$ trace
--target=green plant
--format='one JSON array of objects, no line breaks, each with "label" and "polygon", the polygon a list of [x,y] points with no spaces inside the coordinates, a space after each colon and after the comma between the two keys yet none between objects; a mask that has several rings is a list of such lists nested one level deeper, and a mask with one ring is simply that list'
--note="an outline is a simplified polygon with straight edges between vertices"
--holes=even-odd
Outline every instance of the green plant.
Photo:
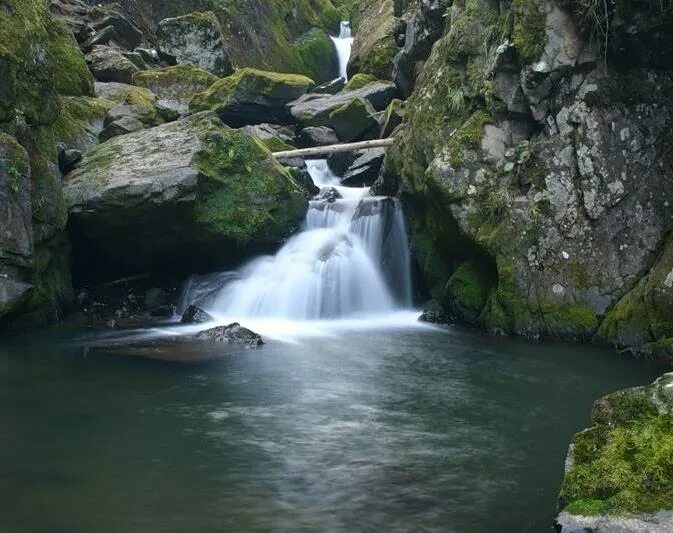
[{"label": "green plant", "polygon": [[11,191],[16,194],[19,190],[21,184],[22,176],[22,172],[20,168],[13,164],[9,166],[8,175],[8,185]]}]

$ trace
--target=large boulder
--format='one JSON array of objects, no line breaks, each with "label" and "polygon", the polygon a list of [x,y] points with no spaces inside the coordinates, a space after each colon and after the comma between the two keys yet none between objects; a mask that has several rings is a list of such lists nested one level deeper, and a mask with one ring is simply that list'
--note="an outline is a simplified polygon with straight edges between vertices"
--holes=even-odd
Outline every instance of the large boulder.
[{"label": "large boulder", "polygon": [[67,179],[64,189],[76,241],[105,256],[135,267],[160,268],[168,262],[203,261],[219,266],[238,260],[247,247],[274,245],[291,233],[304,216],[308,202],[299,186],[262,145],[244,133],[223,126],[213,112],[203,112],[179,121],[113,139],[96,147]]},{"label": "large boulder", "polygon": [[290,103],[289,108],[292,115],[302,126],[330,126],[330,116],[334,111],[358,98],[363,100],[372,106],[375,111],[384,111],[397,94],[397,89],[393,83],[385,82],[374,82],[356,90],[342,92],[335,95],[313,94],[308,94]]},{"label": "large boulder", "polygon": [[673,476],[671,472],[671,458],[673,454],[673,372],[662,376],[651,385],[624,390],[609,395],[597,401],[592,410],[592,427],[575,435],[568,451],[565,476],[559,496],[559,515],[556,520],[558,530],[569,533],[584,531],[637,531],[660,532],[671,531],[673,527]]},{"label": "large boulder", "polygon": [[286,106],[306,93],[314,84],[311,79],[300,75],[275,73],[248,68],[239,70],[233,75],[218,81],[204,92],[195,96],[190,106],[193,111],[214,110],[225,123],[235,127],[266,122],[285,124],[292,121]]},{"label": "large boulder", "polygon": [[189,111],[189,104],[194,95],[205,91],[218,80],[217,76],[188,64],[152,70],[141,71],[135,74],[133,78],[134,84],[149,89],[158,97],[157,106],[173,110],[182,116]]},{"label": "large boulder", "polygon": [[233,72],[232,65],[224,45],[221,28],[217,18],[213,12],[195,12],[183,16],[167,19],[160,22],[156,36],[159,48],[162,53],[173,57],[180,64],[190,63],[217,76],[227,76]]},{"label": "large boulder", "polygon": [[377,178],[381,169],[385,155],[385,149],[381,148],[374,148],[366,151],[358,156],[345,172],[341,181],[343,185],[355,187],[371,186]]}]

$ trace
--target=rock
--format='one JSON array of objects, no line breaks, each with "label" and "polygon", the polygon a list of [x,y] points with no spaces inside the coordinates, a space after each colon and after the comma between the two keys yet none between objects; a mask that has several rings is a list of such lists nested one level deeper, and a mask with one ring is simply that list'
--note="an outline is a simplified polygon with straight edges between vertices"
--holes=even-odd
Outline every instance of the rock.
[{"label": "rock", "polygon": [[[110,10],[101,18],[95,21],[90,25],[98,32],[102,32],[111,28],[114,41],[130,51],[141,45],[143,36],[142,31],[137,27],[123,15],[116,11]],[[103,45],[108,43],[99,43]]]},{"label": "rock", "polygon": [[[292,147],[291,146],[295,144],[295,135],[294,128],[290,126],[286,126],[275,124],[262,123],[260,124],[244,126],[239,129],[245,133],[263,141],[278,140],[280,144]],[[269,143],[264,142],[271,151],[274,151]]]},{"label": "rock", "polygon": [[92,51],[86,55],[86,60],[96,80],[103,82],[116,82],[129,84],[132,83],[133,75],[139,71],[138,67],[125,57],[120,50],[112,47],[99,45],[93,47]]},{"label": "rock", "polygon": [[166,305],[168,297],[166,291],[160,288],[152,288],[146,291],[144,301],[144,305],[145,309],[151,311],[156,310]]},{"label": "rock", "polygon": [[419,320],[423,322],[438,324],[448,324],[451,320],[450,316],[445,311],[441,304],[435,300],[430,300],[423,305],[423,312]]},{"label": "rock", "polygon": [[356,158],[349,167],[343,176],[341,183],[346,186],[353,187],[371,186],[377,178],[381,169],[385,155],[385,149],[381,148],[367,150]]},{"label": "rock", "polygon": [[71,149],[67,149],[64,144],[60,144],[59,147],[58,156],[59,168],[63,174],[67,174],[70,171],[81,161],[83,154],[80,150]]},{"label": "rock", "polygon": [[60,101],[61,105],[61,112],[53,127],[55,140],[73,150],[78,150],[83,154],[99,143],[99,135],[103,129],[108,111],[114,106],[114,102],[101,98],[81,97],[62,97]]},{"label": "rock", "polygon": [[158,97],[157,106],[173,110],[180,115],[186,115],[189,110],[189,104],[194,95],[204,91],[218,80],[217,76],[188,64],[153,70],[148,70],[136,73],[133,78],[133,84],[149,89]]},{"label": "rock", "polygon": [[670,531],[673,524],[672,480],[668,470],[673,432],[670,424],[673,411],[673,372],[662,376],[651,385],[624,390],[606,396],[595,403],[592,412],[592,426],[574,436],[566,461],[566,471],[559,497],[559,514],[556,520],[558,528],[563,532],[588,531]]},{"label": "rock", "polygon": [[363,15],[361,23],[354,40],[352,53],[348,65],[349,76],[359,73],[365,73],[373,76],[378,79],[391,79],[393,59],[397,52],[398,48],[395,37],[402,30],[402,23],[395,15],[395,0],[378,0],[370,3]]},{"label": "rock", "polygon": [[197,12],[178,17],[166,19],[160,22],[156,36],[159,48],[162,53],[174,57],[179,64],[190,63],[217,76],[227,76],[233,72],[231,61],[223,43],[222,30],[217,18],[213,12]]},{"label": "rock", "polygon": [[363,139],[367,136],[373,136],[378,133],[379,124],[374,116],[375,112],[374,108],[364,100],[360,98],[356,98],[331,112],[329,116],[329,123],[336,133],[339,139],[344,142],[349,142]]},{"label": "rock", "polygon": [[306,147],[333,145],[339,142],[336,132],[332,129],[326,126],[310,127],[310,126],[301,130],[298,141],[299,146]]},{"label": "rock", "polygon": [[95,82],[95,92],[98,97],[102,99],[111,101],[115,103],[126,103],[133,104],[141,102],[154,104],[156,101],[156,96],[148,89],[129,84],[116,82]]},{"label": "rock", "polygon": [[236,322],[226,326],[222,326],[199,332],[196,336],[197,340],[217,343],[236,344],[242,345],[248,348],[256,348],[262,346],[264,343],[259,335],[246,328],[242,327]]},{"label": "rock", "polygon": [[337,176],[343,177],[348,169],[360,154],[352,151],[346,152],[339,152],[331,154],[327,157],[327,164],[331,171]]},{"label": "rock", "polygon": [[195,305],[190,305],[185,311],[182,316],[181,323],[186,324],[192,324],[205,323],[214,321],[214,319],[211,315],[204,311],[199,307]]},{"label": "rock", "polygon": [[268,122],[287,124],[292,121],[286,105],[303,95],[314,85],[312,80],[304,76],[263,71],[249,68],[239,70],[233,75],[216,82],[206,91],[195,96],[190,107],[193,111],[210,110],[216,111],[222,120],[227,124],[235,127]]},{"label": "rock", "polygon": [[324,201],[328,203],[333,203],[337,200],[342,198],[342,195],[333,187],[328,187],[321,190],[319,195],[314,198],[317,201]]},{"label": "rock", "polygon": [[328,94],[333,95],[339,92],[345,88],[346,82],[345,78],[341,77],[335,79],[321,84],[316,86],[311,89],[311,93],[320,94]]},{"label": "rock", "polygon": [[355,99],[359,98],[369,103],[377,111],[385,110],[397,93],[397,89],[394,84],[386,82],[375,82],[353,91],[345,91],[335,95],[324,95],[308,94],[290,103],[289,108],[292,115],[302,126],[330,126],[329,117],[332,112]]},{"label": "rock", "polygon": [[103,142],[116,137],[125,135],[145,129],[146,127],[139,119],[134,116],[123,116],[113,121],[108,123],[102,131],[99,136],[100,141]]},{"label": "rock", "polygon": [[270,245],[280,242],[296,228],[306,212],[307,202],[301,188],[258,142],[241,132],[224,127],[213,112],[204,112],[164,125],[114,138],[94,148],[65,182],[64,194],[69,207],[73,232],[90,244],[81,244],[134,267],[151,269],[167,261],[184,260],[186,254],[205,265],[217,261],[219,268],[228,253],[232,261],[239,261],[246,247]]},{"label": "rock", "polygon": [[404,118],[404,103],[398,99],[394,99],[390,104],[386,110],[383,119],[383,124],[381,128],[381,138],[386,138],[391,136],[396,128],[401,124]]},{"label": "rock", "polygon": [[350,91],[360,89],[371,83],[378,81],[376,77],[372,76],[371,74],[361,73],[357,73],[349,79],[345,87],[345,91]]}]

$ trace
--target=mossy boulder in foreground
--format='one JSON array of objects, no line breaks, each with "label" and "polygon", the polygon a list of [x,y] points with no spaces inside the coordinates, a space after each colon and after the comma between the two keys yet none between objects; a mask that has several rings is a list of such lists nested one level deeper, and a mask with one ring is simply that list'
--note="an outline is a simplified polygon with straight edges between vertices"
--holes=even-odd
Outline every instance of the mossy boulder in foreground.
[{"label": "mossy boulder in foreground", "polygon": [[305,215],[307,203],[303,192],[287,171],[278,164],[264,146],[246,134],[223,126],[213,112],[203,112],[178,121],[113,139],[98,146],[85,158],[80,168],[68,176],[64,190],[71,217],[71,226],[77,242],[86,242],[98,253],[133,267],[154,268],[171,267],[173,261],[189,260],[204,265],[218,266],[233,262],[249,247],[272,246],[290,234]]},{"label": "mossy boulder in foreground", "polygon": [[566,474],[559,497],[559,507],[562,512],[556,519],[562,531],[671,531],[673,527],[673,373],[668,373],[650,385],[616,392],[597,401],[592,412],[593,427],[578,433],[571,444],[566,464]]},{"label": "mossy boulder in foreground", "polygon": [[190,106],[193,111],[215,110],[223,121],[232,126],[241,126],[266,122],[287,123],[291,121],[291,117],[286,107],[287,104],[305,94],[315,84],[310,78],[300,75],[271,72],[248,68],[239,70],[233,75],[218,81],[202,93],[195,96]]}]

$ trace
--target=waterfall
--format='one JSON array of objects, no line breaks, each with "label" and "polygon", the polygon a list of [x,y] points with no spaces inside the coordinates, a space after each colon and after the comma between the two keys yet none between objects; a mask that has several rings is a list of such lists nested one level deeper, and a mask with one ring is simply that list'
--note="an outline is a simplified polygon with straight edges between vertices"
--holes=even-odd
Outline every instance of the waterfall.
[{"label": "waterfall", "polygon": [[183,297],[183,304],[196,303],[215,315],[242,319],[263,317],[299,320],[346,318],[384,313],[411,307],[410,255],[401,207],[396,199],[369,195],[369,189],[343,187],[329,169],[325,160],[308,160],[307,167],[315,184],[323,190],[334,188],[339,198],[332,201],[318,197],[311,202],[300,232],[288,240],[276,255],[258,258],[236,272],[205,279],[201,277],[190,281]]},{"label": "waterfall", "polygon": [[333,41],[337,52],[339,63],[339,76],[348,79],[347,70],[348,62],[350,58],[353,41],[351,31],[350,22],[346,21],[341,21],[340,33],[338,37],[331,37],[332,41]]}]

